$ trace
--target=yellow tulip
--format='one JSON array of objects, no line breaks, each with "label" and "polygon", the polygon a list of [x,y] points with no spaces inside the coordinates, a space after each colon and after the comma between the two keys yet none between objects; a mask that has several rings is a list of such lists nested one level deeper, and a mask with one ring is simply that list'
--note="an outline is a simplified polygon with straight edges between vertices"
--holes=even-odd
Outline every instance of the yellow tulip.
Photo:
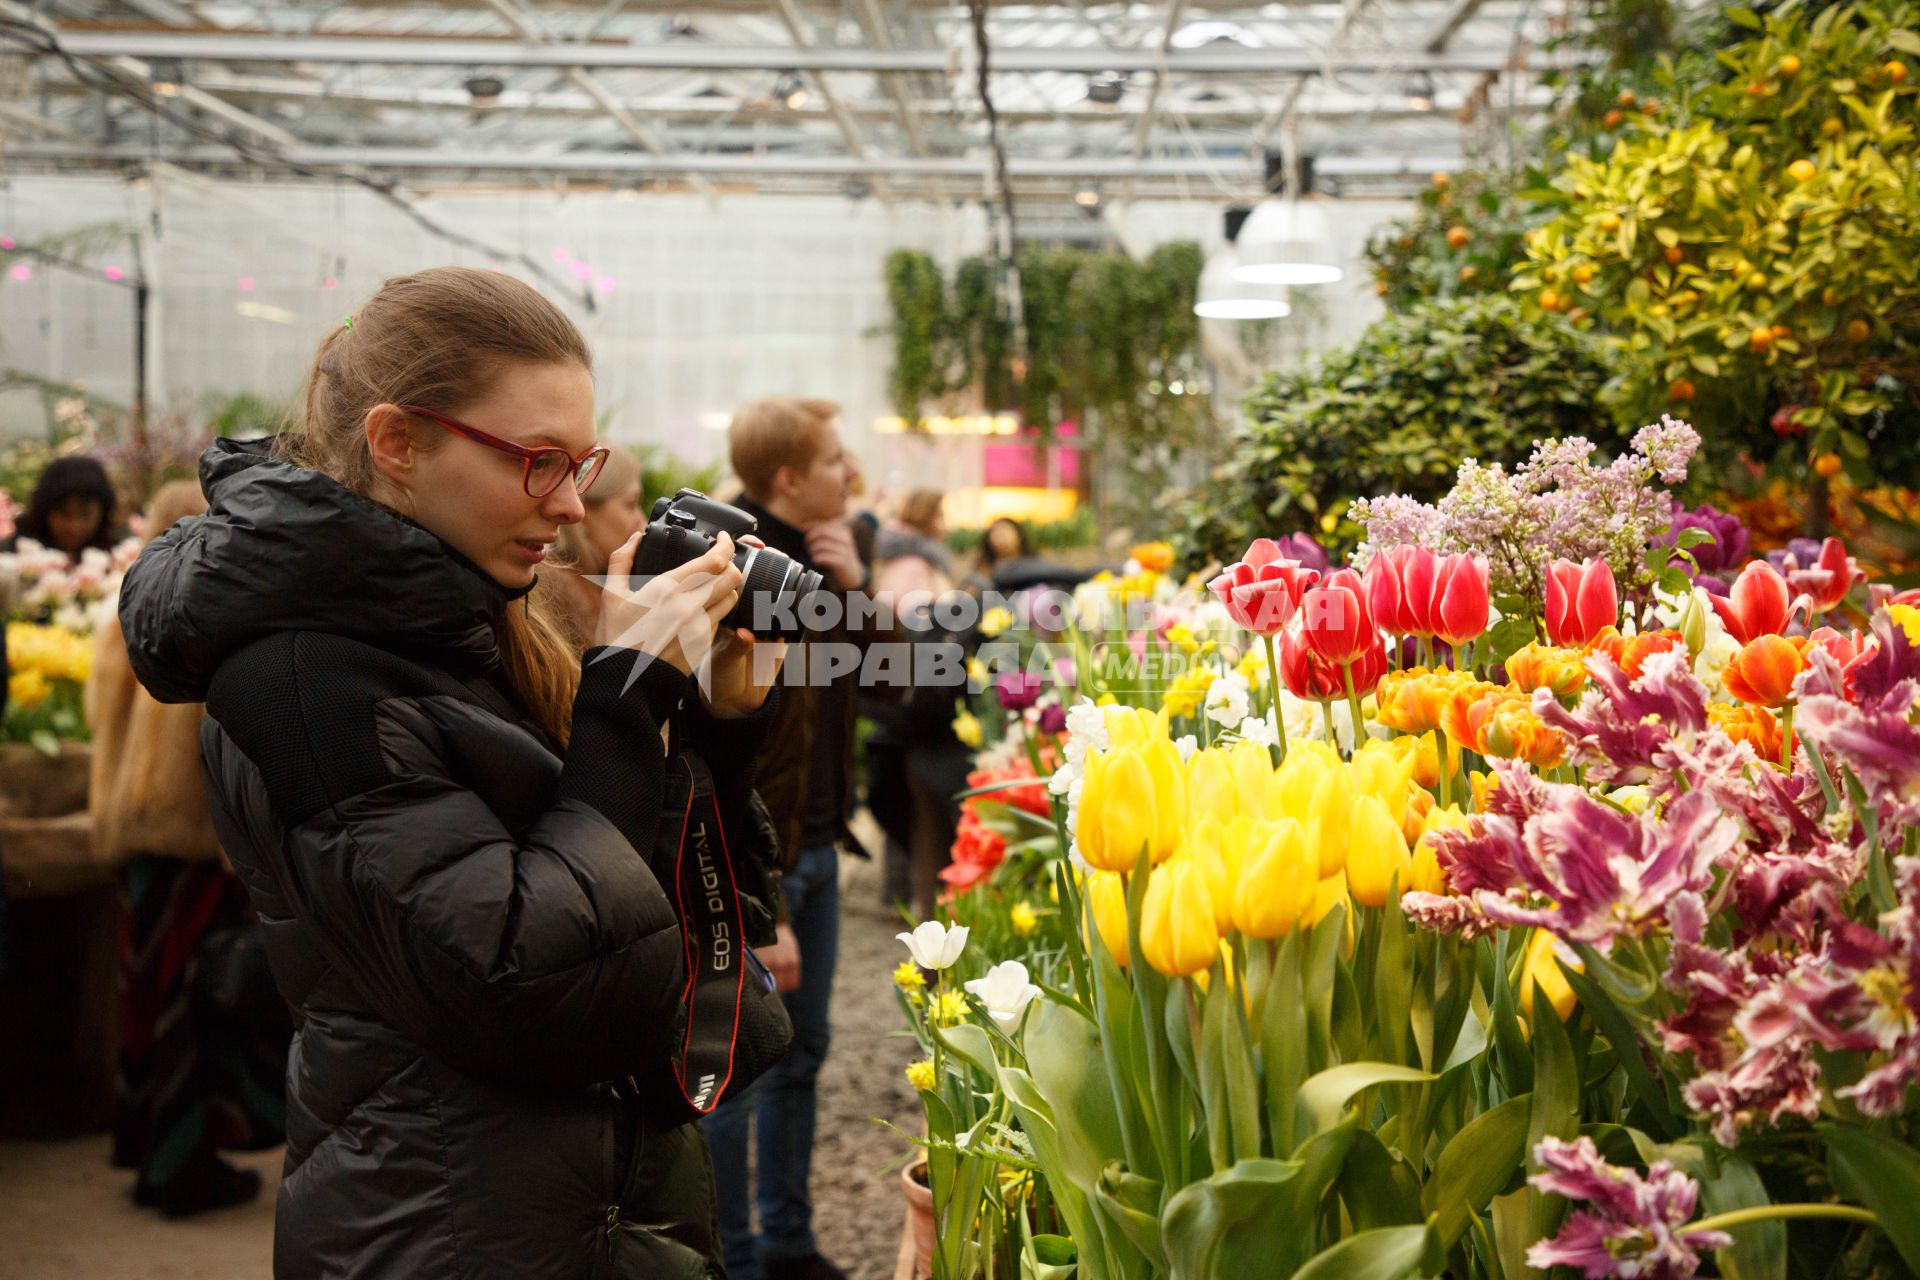
[{"label": "yellow tulip", "polygon": [[1195,753],[1187,764],[1190,811],[1197,816],[1214,815],[1223,823],[1230,821],[1240,810],[1237,788],[1226,751],[1216,748],[1207,748]]},{"label": "yellow tulip", "polygon": [[1151,714],[1141,709],[1116,705],[1107,705],[1103,711],[1109,746],[1115,748],[1143,743],[1151,734],[1152,721]]},{"label": "yellow tulip", "polygon": [[1312,797],[1317,786],[1328,771],[1344,767],[1336,757],[1329,758],[1331,751],[1315,750],[1327,744],[1315,739],[1306,739],[1291,744],[1286,762],[1276,771],[1269,791],[1272,817],[1290,817],[1305,821],[1310,812]]},{"label": "yellow tulip", "polygon": [[1362,794],[1354,800],[1351,812],[1346,870],[1349,889],[1354,900],[1371,907],[1384,907],[1395,880],[1404,887],[1409,880],[1410,858],[1400,826],[1382,800],[1374,794]]},{"label": "yellow tulip", "polygon": [[1151,832],[1151,858],[1157,864],[1172,856],[1183,842],[1189,814],[1186,773],[1177,748],[1164,736],[1148,741],[1138,754],[1145,764],[1151,789],[1150,800],[1153,817]]},{"label": "yellow tulip", "polygon": [[1349,832],[1354,793],[1350,774],[1344,766],[1328,769],[1317,784],[1309,804],[1307,830],[1309,846],[1313,853],[1320,878],[1325,879],[1340,871],[1348,859]]},{"label": "yellow tulip", "polygon": [[1098,870],[1086,879],[1084,887],[1096,929],[1103,944],[1119,965],[1125,969],[1129,961],[1127,904],[1125,882],[1118,873]]},{"label": "yellow tulip", "polygon": [[[1523,1016],[1532,1018],[1536,987],[1545,994],[1559,1018],[1564,1022],[1578,1001],[1557,962],[1553,946],[1553,937],[1547,930],[1536,928],[1528,948],[1522,971],[1519,992],[1519,1009]],[[1575,971],[1584,972],[1584,967],[1577,963],[1571,966]]]},{"label": "yellow tulip", "polygon": [[1244,740],[1234,745],[1229,754],[1231,769],[1238,793],[1240,810],[1254,817],[1269,817],[1269,792],[1274,774],[1268,747]]},{"label": "yellow tulip", "polygon": [[1136,749],[1125,748],[1087,757],[1076,837],[1082,857],[1094,868],[1110,871],[1132,871],[1142,848],[1152,840],[1155,826],[1153,781],[1150,769]]},{"label": "yellow tulip", "polygon": [[1292,930],[1318,885],[1298,822],[1284,818],[1273,825],[1272,832],[1264,846],[1253,853],[1240,876],[1233,899],[1232,922],[1246,936],[1260,938],[1282,937]]},{"label": "yellow tulip", "polygon": [[1189,829],[1186,840],[1176,858],[1197,868],[1204,878],[1214,905],[1216,928],[1223,933],[1231,927],[1231,892],[1234,882],[1223,847],[1224,832],[1218,820],[1209,813]]},{"label": "yellow tulip", "polygon": [[1422,823],[1422,830],[1413,851],[1413,862],[1408,888],[1422,892],[1441,894],[1448,891],[1448,882],[1429,836],[1435,832],[1450,829],[1467,830],[1471,829],[1471,819],[1457,806],[1430,808]]},{"label": "yellow tulip", "polygon": [[1334,875],[1320,879],[1314,889],[1313,896],[1303,916],[1305,923],[1316,926],[1336,906],[1347,907],[1347,920],[1351,922],[1351,903],[1346,875],[1343,869]]},{"label": "yellow tulip", "polygon": [[1403,825],[1407,806],[1411,791],[1415,762],[1410,752],[1387,741],[1370,740],[1355,753],[1351,767],[1352,781],[1355,792],[1373,794],[1384,803],[1397,825]]},{"label": "yellow tulip", "polygon": [[1153,870],[1142,905],[1141,944],[1147,963],[1166,976],[1187,977],[1207,969],[1217,956],[1220,937],[1208,887],[1200,870],[1187,861],[1172,861]]}]

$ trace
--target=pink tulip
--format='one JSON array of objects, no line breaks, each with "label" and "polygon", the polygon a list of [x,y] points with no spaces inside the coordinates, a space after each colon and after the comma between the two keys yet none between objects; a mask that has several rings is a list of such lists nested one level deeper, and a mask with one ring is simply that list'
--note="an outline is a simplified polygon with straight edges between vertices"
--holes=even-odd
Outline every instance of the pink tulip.
[{"label": "pink tulip", "polygon": [[1266,538],[1254,540],[1243,557],[1207,584],[1238,625],[1260,636],[1273,636],[1284,629],[1299,607],[1303,592],[1319,580],[1320,574],[1283,555],[1277,542]]},{"label": "pink tulip", "polygon": [[1490,571],[1485,555],[1455,554],[1439,562],[1431,595],[1432,632],[1443,642],[1456,649],[1480,635],[1488,625],[1490,606]]},{"label": "pink tulip", "polygon": [[1565,559],[1557,559],[1550,564],[1546,578],[1546,625],[1549,642],[1556,646],[1579,647],[1587,645],[1607,627],[1618,621],[1618,598],[1612,571],[1604,559],[1588,559],[1577,565]]},{"label": "pink tulip", "polygon": [[1711,601],[1729,633],[1743,645],[1762,635],[1783,635],[1800,603],[1791,600],[1787,580],[1770,563],[1755,560],[1746,567],[1735,581],[1726,597],[1712,596]]},{"label": "pink tulip", "polygon": [[1814,614],[1827,612],[1839,605],[1853,586],[1865,576],[1838,537],[1827,537],[1822,544],[1820,553],[1814,565],[1805,569],[1789,570],[1787,578],[1790,589],[1807,595]]}]

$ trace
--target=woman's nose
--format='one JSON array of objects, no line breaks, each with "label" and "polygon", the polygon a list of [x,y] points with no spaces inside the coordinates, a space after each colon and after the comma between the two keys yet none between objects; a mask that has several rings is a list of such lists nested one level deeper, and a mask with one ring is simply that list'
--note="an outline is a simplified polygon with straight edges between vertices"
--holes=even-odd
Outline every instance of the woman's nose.
[{"label": "woman's nose", "polygon": [[572,478],[568,477],[562,481],[543,503],[543,514],[557,523],[564,524],[576,523],[584,519],[585,509],[583,500]]}]

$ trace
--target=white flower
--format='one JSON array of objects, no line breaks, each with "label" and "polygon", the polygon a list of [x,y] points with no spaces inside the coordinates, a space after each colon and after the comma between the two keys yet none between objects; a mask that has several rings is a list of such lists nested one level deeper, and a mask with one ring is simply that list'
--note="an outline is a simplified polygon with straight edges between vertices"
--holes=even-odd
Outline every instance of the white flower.
[{"label": "white flower", "polygon": [[1247,716],[1239,724],[1237,731],[1242,740],[1269,747],[1275,745],[1276,740],[1271,720],[1267,717]]},{"label": "white flower", "polygon": [[1250,686],[1246,678],[1237,671],[1231,671],[1212,682],[1208,688],[1204,706],[1207,717],[1220,725],[1227,727],[1236,726],[1248,717],[1250,693]]},{"label": "white flower", "polygon": [[964,983],[965,989],[983,1003],[994,1020],[1003,1030],[1010,1033],[1017,1027],[1028,1004],[1042,993],[1039,987],[1031,982],[1025,965],[1017,960],[1003,962],[992,967],[984,977]]},{"label": "white flower", "polygon": [[915,962],[924,969],[945,970],[955,963],[964,949],[969,931],[967,926],[946,926],[937,921],[926,921],[917,926],[911,933],[904,932],[897,935],[898,940],[907,946]]},{"label": "white flower", "polygon": [[1198,741],[1195,735],[1189,734],[1181,737],[1173,742],[1183,763],[1188,762],[1198,749]]}]

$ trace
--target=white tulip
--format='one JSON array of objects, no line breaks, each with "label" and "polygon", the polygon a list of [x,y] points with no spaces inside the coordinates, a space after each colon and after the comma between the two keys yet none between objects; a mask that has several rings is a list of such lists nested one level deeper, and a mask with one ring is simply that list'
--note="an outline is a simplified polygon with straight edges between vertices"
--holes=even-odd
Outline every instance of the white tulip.
[{"label": "white tulip", "polygon": [[984,977],[964,983],[965,989],[980,1000],[998,1025],[1009,1034],[1017,1027],[1028,1004],[1042,994],[1041,989],[1030,981],[1027,967],[1020,961],[1007,961],[993,966]]},{"label": "white tulip", "polygon": [[906,945],[916,963],[923,968],[934,970],[945,970],[954,964],[964,949],[969,931],[967,926],[946,926],[936,921],[926,921],[917,926],[911,933],[904,932],[897,935],[899,941]]}]

